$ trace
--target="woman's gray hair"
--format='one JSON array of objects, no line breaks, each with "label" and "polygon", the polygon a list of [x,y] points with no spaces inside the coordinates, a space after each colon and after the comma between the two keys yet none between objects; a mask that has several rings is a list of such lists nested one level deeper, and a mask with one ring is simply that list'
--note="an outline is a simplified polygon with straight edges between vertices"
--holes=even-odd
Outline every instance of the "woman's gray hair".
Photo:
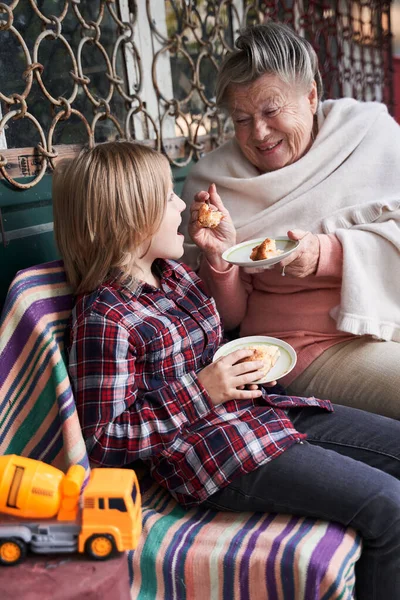
[{"label": "woman's gray hair", "polygon": [[316,53],[309,42],[285,24],[270,21],[266,23],[248,27],[242,31],[235,43],[236,48],[224,58],[219,70],[216,86],[216,104],[221,108],[227,108],[228,101],[227,92],[230,84],[245,84],[253,81],[265,74],[274,74],[280,77],[285,83],[297,83],[310,90],[313,80],[315,80],[317,85],[318,100],[322,98],[323,90],[322,79],[318,67],[318,59]]}]

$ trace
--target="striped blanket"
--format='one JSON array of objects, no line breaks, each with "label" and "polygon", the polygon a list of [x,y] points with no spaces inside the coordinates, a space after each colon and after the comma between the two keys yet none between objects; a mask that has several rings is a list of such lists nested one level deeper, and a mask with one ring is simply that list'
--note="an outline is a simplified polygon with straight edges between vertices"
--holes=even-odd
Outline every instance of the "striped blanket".
[{"label": "striped blanket", "polygon": [[19,454],[48,462],[64,470],[71,464],[81,464],[88,469],[88,460],[78,420],[63,353],[63,337],[72,306],[72,298],[61,260],[20,271],[14,279],[8,292],[0,323],[0,454]]},{"label": "striped blanket", "polygon": [[360,539],[353,531],[332,523],[285,515],[248,513],[223,513],[199,509],[184,510],[159,486],[146,479],[141,481],[143,500],[143,532],[138,549],[129,553],[129,565],[132,581],[132,598],[139,600],[315,600],[353,599],[354,565],[360,555]]},{"label": "striped blanket", "polygon": [[[361,544],[356,532],[331,523],[285,515],[242,513],[222,513],[201,509],[185,510],[146,475],[141,480],[143,503],[143,532],[138,549],[128,553],[133,599],[148,600],[347,600],[353,599],[354,565],[360,556]],[[0,323],[0,454],[15,453],[43,460],[65,470],[68,465],[79,463],[89,468],[84,442],[82,438],[63,353],[63,338],[66,324],[71,310],[72,300],[61,261],[55,261],[19,272],[11,285]]]}]

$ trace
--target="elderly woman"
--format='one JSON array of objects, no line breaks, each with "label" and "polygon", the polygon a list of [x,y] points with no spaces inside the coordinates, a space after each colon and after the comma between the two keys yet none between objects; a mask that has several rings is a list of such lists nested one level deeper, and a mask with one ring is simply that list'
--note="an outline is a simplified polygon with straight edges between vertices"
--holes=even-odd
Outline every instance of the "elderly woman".
[{"label": "elderly woman", "polygon": [[[316,55],[310,44],[285,25],[270,22],[246,29],[236,42],[236,48],[222,63],[217,82],[217,104],[228,111],[234,123],[235,137],[200,160],[191,171],[183,192],[185,201],[195,201],[186,217],[191,238],[202,249],[200,273],[216,301],[226,329],[240,328],[240,336],[266,334],[286,340],[297,350],[298,360],[296,367],[283,381],[290,393],[303,396],[312,395],[400,419],[400,129],[383,104],[346,99],[321,101],[322,88]],[[247,239],[282,236],[299,241],[299,248],[272,269],[253,273],[227,263],[221,257],[224,250]],[[196,219],[199,206],[205,199],[226,215],[216,229],[201,229]],[[185,260],[194,266],[197,257],[196,246],[187,244]]]}]

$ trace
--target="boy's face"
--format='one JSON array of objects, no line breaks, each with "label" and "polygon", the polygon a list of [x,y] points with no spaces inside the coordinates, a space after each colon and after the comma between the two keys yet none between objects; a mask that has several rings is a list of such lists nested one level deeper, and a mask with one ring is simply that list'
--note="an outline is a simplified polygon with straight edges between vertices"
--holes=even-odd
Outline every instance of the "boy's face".
[{"label": "boy's face", "polygon": [[166,205],[166,209],[160,227],[153,237],[149,252],[151,253],[153,259],[159,258],[176,260],[182,257],[183,253],[183,246],[184,238],[183,234],[179,233],[178,229],[182,221],[181,214],[186,205],[173,191],[171,184]]}]

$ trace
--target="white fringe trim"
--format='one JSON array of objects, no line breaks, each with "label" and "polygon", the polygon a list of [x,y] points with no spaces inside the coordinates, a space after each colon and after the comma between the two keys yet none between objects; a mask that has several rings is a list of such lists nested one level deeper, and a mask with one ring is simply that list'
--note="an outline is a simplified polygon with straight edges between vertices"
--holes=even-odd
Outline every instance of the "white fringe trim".
[{"label": "white fringe trim", "polygon": [[363,335],[370,335],[378,339],[386,341],[391,341],[400,342],[400,323],[379,321],[376,319],[348,313],[341,311],[339,305],[330,311],[330,314],[335,321],[338,330],[360,336]]}]

